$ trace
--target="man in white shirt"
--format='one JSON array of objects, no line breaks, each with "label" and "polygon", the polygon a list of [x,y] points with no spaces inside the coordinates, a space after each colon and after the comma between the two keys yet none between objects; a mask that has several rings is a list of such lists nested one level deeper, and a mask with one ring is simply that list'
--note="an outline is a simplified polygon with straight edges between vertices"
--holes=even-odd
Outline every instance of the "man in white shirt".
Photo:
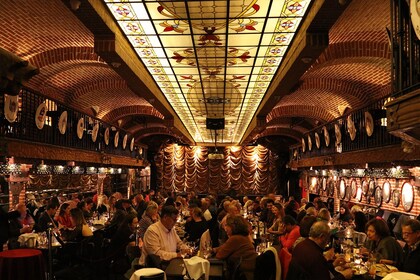
[{"label": "man in white shirt", "polygon": [[161,220],[149,226],[144,236],[143,242],[142,253],[139,262],[140,266],[146,266],[146,257],[151,254],[158,256],[163,261],[169,261],[174,258],[181,257],[181,253],[179,251],[185,246],[177,234],[174,228],[178,217],[178,210],[173,206],[164,206],[161,212]]}]

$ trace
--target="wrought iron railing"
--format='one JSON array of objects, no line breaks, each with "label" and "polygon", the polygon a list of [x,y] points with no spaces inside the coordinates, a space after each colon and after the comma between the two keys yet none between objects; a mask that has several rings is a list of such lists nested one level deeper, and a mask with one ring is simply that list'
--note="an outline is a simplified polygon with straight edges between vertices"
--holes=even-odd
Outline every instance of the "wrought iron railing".
[{"label": "wrought iron railing", "polygon": [[[400,144],[402,140],[394,136],[387,132],[387,122],[384,104],[389,98],[384,98],[369,105],[349,113],[328,123],[314,129],[305,134],[303,138],[306,146],[305,151],[303,151],[303,145],[297,145],[291,148],[290,159],[293,160],[336,154],[360,150],[366,150],[391,145]],[[369,112],[373,120],[373,133],[369,137],[366,128],[365,112]],[[347,119],[349,116],[353,122],[356,132],[354,140],[351,140]],[[337,139],[335,129],[336,124],[339,128],[341,133],[341,143],[337,145]],[[325,137],[323,127],[326,127],[330,138],[330,144],[326,147]],[[320,147],[316,147],[315,133],[318,133],[320,140]],[[308,142],[308,135],[312,138],[312,149],[309,151]]]},{"label": "wrought iron railing", "polygon": [[[93,117],[77,111],[55,100],[43,96],[26,88],[21,90],[19,97],[19,109],[16,121],[11,123],[4,117],[4,100],[3,95],[0,99],[0,135],[7,138],[12,138],[64,147],[67,147],[118,155],[135,158],[140,156],[137,144],[131,152],[130,143],[133,135],[119,128],[115,128],[111,125]],[[35,120],[37,107],[45,101],[48,108],[47,117],[43,128],[39,129],[36,125]],[[62,112],[67,111],[67,128],[65,134],[61,134],[58,128],[58,121]],[[77,122],[83,117],[84,127],[83,136],[80,140],[77,135]],[[99,124],[99,130],[96,142],[93,142],[92,137],[93,128],[95,124]],[[109,144],[106,145],[104,139],[105,128],[109,128]],[[117,148],[114,144],[114,137],[119,130],[119,139]],[[126,148],[122,148],[123,137],[128,134]]]}]

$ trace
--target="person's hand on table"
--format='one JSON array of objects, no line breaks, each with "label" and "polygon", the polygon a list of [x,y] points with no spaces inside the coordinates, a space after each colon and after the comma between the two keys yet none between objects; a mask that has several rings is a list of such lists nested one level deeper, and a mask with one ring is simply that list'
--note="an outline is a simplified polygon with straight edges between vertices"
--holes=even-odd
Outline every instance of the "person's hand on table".
[{"label": "person's hand on table", "polygon": [[325,257],[327,261],[331,261],[333,260],[335,256],[334,252],[334,248],[332,248],[324,252],[324,257]]},{"label": "person's hand on table", "polygon": [[339,272],[346,278],[344,279],[351,279],[353,276],[353,270],[350,268],[348,268],[342,271]]},{"label": "person's hand on table", "polygon": [[346,262],[344,256],[340,256],[342,255],[338,256],[333,262],[333,265],[334,267],[341,266],[345,264],[346,264]]},{"label": "person's hand on table", "polygon": [[21,235],[22,234],[24,233],[28,233],[32,232],[32,227],[28,225],[24,225],[20,230]]}]

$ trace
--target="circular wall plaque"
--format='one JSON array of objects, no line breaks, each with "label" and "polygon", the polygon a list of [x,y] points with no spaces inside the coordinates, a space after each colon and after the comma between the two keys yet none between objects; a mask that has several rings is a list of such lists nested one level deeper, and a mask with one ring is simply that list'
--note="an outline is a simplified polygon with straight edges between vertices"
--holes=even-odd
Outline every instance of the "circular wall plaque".
[{"label": "circular wall plaque", "polygon": [[360,202],[362,201],[363,191],[361,187],[359,186],[357,189],[356,200]]},{"label": "circular wall plaque", "polygon": [[304,153],[306,151],[306,147],[305,140],[304,138],[301,139],[302,147],[302,152]]},{"label": "circular wall plaque", "polygon": [[327,191],[327,177],[323,177],[322,180],[322,189],[324,192]]},{"label": "circular wall plaque", "polygon": [[400,202],[400,194],[399,190],[394,190],[392,193],[392,199],[393,205],[394,207],[398,207]]},{"label": "circular wall plaque", "polygon": [[311,151],[312,151],[312,140],[310,135],[309,133],[307,137],[308,143],[308,150]]},{"label": "circular wall plaque", "polygon": [[385,203],[389,203],[391,196],[391,186],[388,180],[386,180],[383,185],[382,188],[383,195],[381,196],[383,196],[383,200]]},{"label": "circular wall plaque", "polygon": [[355,179],[352,179],[351,182],[350,186],[351,188],[351,195],[354,199],[356,197],[357,193],[357,184]]},{"label": "circular wall plaque", "polygon": [[364,196],[368,196],[369,190],[369,182],[368,184],[367,180],[362,180],[362,191]]},{"label": "circular wall plaque", "polygon": [[372,179],[369,181],[368,190],[368,196],[374,196],[375,186],[375,181],[376,180]]},{"label": "circular wall plaque", "polygon": [[414,204],[414,191],[413,187],[409,182],[405,182],[402,187],[401,192],[401,199],[402,205],[405,211],[410,212]]},{"label": "circular wall plaque", "polygon": [[340,199],[344,199],[346,196],[346,187],[345,180],[343,179],[341,179],[339,185],[339,195]]},{"label": "circular wall plaque", "polygon": [[378,186],[377,186],[374,191],[374,198],[375,204],[379,207],[381,206],[382,202],[382,189]]},{"label": "circular wall plaque", "polygon": [[320,147],[320,138],[318,133],[316,131],[315,133],[315,143],[317,148],[319,149]]},{"label": "circular wall plaque", "polygon": [[329,133],[326,127],[324,125],[323,130],[324,138],[326,147],[328,147],[330,143],[330,138]]}]

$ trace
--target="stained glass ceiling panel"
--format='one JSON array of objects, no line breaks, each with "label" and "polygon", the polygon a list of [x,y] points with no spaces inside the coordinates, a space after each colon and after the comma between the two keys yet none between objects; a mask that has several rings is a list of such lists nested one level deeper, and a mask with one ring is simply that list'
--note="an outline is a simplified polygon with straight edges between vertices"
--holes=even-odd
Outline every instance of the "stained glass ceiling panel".
[{"label": "stained glass ceiling panel", "polygon": [[263,0],[166,1],[128,0],[120,1],[104,0],[120,27],[161,90],[196,142],[214,144],[215,131],[206,129],[206,118],[225,118],[225,129],[217,131],[217,143],[236,144],[240,142],[287,51],[311,1]]}]

